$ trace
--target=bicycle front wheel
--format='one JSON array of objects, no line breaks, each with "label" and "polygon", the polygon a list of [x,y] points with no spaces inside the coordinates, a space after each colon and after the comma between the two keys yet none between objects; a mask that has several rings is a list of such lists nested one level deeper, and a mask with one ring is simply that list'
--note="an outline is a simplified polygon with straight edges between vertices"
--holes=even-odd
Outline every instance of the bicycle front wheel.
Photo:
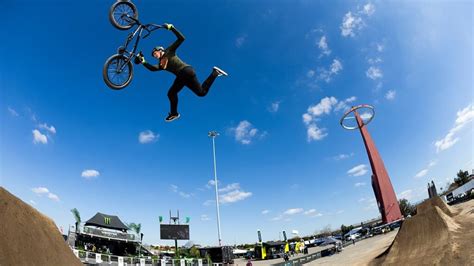
[{"label": "bicycle front wheel", "polygon": [[125,30],[129,29],[134,25],[134,21],[132,21],[126,17],[127,15],[136,19],[138,19],[138,12],[136,6],[132,2],[126,1],[116,1],[111,7],[109,14],[109,19],[113,26],[121,30]]},{"label": "bicycle front wheel", "polygon": [[112,89],[116,90],[120,90],[128,86],[132,79],[133,75],[133,66],[130,59],[122,54],[115,54],[107,59],[104,65],[103,70],[103,77],[106,84]]}]

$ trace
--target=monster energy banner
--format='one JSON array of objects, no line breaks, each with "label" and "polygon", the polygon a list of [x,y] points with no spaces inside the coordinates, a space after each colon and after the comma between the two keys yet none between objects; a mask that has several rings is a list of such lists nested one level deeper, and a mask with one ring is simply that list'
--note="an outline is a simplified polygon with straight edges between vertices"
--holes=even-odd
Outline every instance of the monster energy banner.
[{"label": "monster energy banner", "polygon": [[94,226],[112,229],[121,230],[127,230],[129,229],[117,216],[104,214],[102,213],[98,213],[95,215],[84,224],[87,226]]},{"label": "monster energy banner", "polygon": [[164,224],[160,224],[160,238],[164,240],[165,239],[189,240],[189,225],[184,225]]}]

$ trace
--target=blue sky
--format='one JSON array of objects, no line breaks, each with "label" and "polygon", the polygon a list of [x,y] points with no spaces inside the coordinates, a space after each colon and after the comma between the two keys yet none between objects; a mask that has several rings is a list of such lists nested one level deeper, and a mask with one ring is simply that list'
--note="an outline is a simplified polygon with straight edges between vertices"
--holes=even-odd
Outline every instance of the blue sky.
[{"label": "blue sky", "polygon": [[[365,103],[375,106],[376,116],[368,128],[383,158],[397,195],[415,202],[427,197],[426,183],[432,179],[443,188],[459,169],[473,170],[473,4],[469,1],[261,1],[173,1],[169,3],[150,1],[134,1],[140,12],[139,19],[147,23],[172,23],[187,37],[177,54],[194,67],[201,82],[215,64],[229,72],[229,77],[219,78],[205,98],[199,98],[186,88],[180,94],[180,119],[170,124],[163,122],[169,107],[166,93],[173,80],[172,74],[151,72],[137,65],[132,83],[122,91],[112,91],[104,84],[101,74],[103,63],[125,39],[127,32],[116,30],[107,19],[108,9],[114,1],[96,1],[78,6],[77,1],[19,1],[3,2],[5,19],[2,29],[0,76],[0,184],[65,228],[75,223],[69,209],[78,208],[84,221],[98,212],[119,215],[125,222],[141,222],[145,244],[174,244],[159,240],[159,217],[179,208],[181,216],[191,216],[191,240],[203,244],[217,244],[214,192],[208,183],[213,177],[212,144],[206,133],[215,129],[222,134],[216,139],[223,243],[229,244],[257,242],[256,230],[261,229],[264,240],[278,239],[280,230],[297,230],[303,235],[313,233],[328,225],[335,228],[378,216],[370,180],[370,168],[360,133],[340,128],[339,119],[349,106]],[[157,32],[139,45],[147,58],[152,47],[172,43],[174,35],[164,30]]]}]

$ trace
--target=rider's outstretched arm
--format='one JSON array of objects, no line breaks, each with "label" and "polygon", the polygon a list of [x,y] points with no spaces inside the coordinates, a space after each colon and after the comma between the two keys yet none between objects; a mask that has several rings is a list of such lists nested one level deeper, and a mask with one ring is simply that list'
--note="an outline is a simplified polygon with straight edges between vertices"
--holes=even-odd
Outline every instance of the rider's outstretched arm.
[{"label": "rider's outstretched arm", "polygon": [[174,53],[176,50],[182,43],[185,39],[184,35],[179,31],[171,24],[166,24],[169,25],[168,29],[170,30],[176,35],[177,39],[174,43],[167,48],[168,51]]},{"label": "rider's outstretched arm", "polygon": [[155,65],[150,64],[147,62],[143,62],[143,64],[142,62],[143,66],[147,68],[148,70],[153,71],[158,71],[162,69],[159,68],[159,64]]}]

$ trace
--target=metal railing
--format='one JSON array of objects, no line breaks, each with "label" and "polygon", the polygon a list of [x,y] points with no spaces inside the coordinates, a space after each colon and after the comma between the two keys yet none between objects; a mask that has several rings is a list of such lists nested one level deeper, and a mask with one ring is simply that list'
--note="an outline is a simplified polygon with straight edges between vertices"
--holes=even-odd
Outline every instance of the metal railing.
[{"label": "metal railing", "polygon": [[209,265],[205,259],[154,259],[150,257],[132,257],[111,255],[91,252],[72,249],[74,254],[80,259],[82,263],[87,263],[103,265],[112,265],[125,266],[129,265],[152,266],[166,266],[164,265],[173,266],[201,266],[220,265],[216,264],[209,263]]}]

